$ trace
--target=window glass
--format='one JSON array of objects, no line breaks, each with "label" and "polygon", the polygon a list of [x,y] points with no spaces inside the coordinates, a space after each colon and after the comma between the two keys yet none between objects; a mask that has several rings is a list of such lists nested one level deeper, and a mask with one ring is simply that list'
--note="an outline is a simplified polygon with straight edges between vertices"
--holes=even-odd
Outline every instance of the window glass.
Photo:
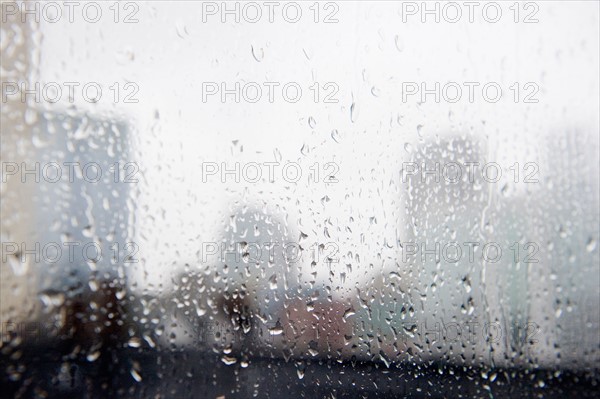
[{"label": "window glass", "polygon": [[563,396],[567,391],[591,396],[598,384],[600,355],[599,162],[599,5],[591,1],[463,2],[348,1],[344,2],[2,2],[2,50],[1,323],[0,358],[3,390],[14,396],[258,397],[489,396]]}]

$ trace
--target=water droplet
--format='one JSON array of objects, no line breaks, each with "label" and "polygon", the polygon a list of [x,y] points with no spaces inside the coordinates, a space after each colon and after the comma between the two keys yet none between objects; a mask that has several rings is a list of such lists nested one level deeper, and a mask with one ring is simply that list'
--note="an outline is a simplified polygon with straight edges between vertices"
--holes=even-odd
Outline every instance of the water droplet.
[{"label": "water droplet", "polygon": [[142,377],[136,369],[132,368],[130,371],[131,376],[133,377],[136,382],[140,382],[142,381]]},{"label": "water droplet", "polygon": [[355,310],[352,308],[346,310],[343,316],[343,319],[347,320],[350,317],[356,314]]},{"label": "water droplet", "polygon": [[234,364],[237,363],[237,358],[230,356],[223,356],[221,359],[224,364],[229,366]]},{"label": "water droplet", "polygon": [[309,146],[305,143],[304,143],[301,148],[300,151],[302,155],[308,155],[310,151],[310,150]]},{"label": "water droplet", "polygon": [[350,112],[351,120],[352,123],[355,123],[358,117],[358,110],[357,105],[353,102],[350,108]]},{"label": "water droplet", "polygon": [[402,38],[398,35],[396,35],[394,39],[395,44],[396,48],[399,52],[402,52],[404,49],[404,42]]},{"label": "water droplet", "polygon": [[86,357],[87,361],[89,362],[93,362],[99,358],[101,353],[102,352],[98,350],[88,354]]},{"label": "water droplet", "polygon": [[283,328],[280,326],[276,326],[269,329],[269,332],[271,336],[277,336],[283,334]]},{"label": "water droplet", "polygon": [[586,245],[586,250],[589,252],[593,252],[596,247],[596,239],[595,241],[593,237],[590,237],[587,242]]},{"label": "water droplet", "polygon": [[423,137],[422,128],[423,130],[423,125],[419,124],[418,126],[417,124],[417,135],[421,138]]},{"label": "water droplet", "polygon": [[176,30],[177,34],[180,38],[185,39],[189,34],[187,30],[187,28],[183,22],[179,21],[176,24]]},{"label": "water droplet", "polygon": [[277,277],[274,273],[269,279],[269,285],[271,290],[276,290],[277,288]]},{"label": "water droplet", "polygon": [[251,49],[252,55],[257,62],[261,62],[264,58],[264,52],[263,48],[256,48],[256,50],[254,46],[251,46]]},{"label": "water droplet", "polygon": [[337,143],[340,143],[340,137],[339,133],[337,129],[333,129],[331,133],[331,136],[333,140]]}]

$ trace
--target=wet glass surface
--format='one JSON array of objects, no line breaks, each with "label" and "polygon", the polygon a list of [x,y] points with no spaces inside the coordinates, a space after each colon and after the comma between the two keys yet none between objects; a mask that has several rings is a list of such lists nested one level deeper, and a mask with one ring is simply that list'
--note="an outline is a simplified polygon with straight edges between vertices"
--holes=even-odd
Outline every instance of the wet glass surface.
[{"label": "wet glass surface", "polygon": [[599,130],[599,4],[591,1],[487,2],[165,2],[2,2],[1,38],[1,290],[0,391],[11,397],[565,397],[594,397],[600,380]]}]

